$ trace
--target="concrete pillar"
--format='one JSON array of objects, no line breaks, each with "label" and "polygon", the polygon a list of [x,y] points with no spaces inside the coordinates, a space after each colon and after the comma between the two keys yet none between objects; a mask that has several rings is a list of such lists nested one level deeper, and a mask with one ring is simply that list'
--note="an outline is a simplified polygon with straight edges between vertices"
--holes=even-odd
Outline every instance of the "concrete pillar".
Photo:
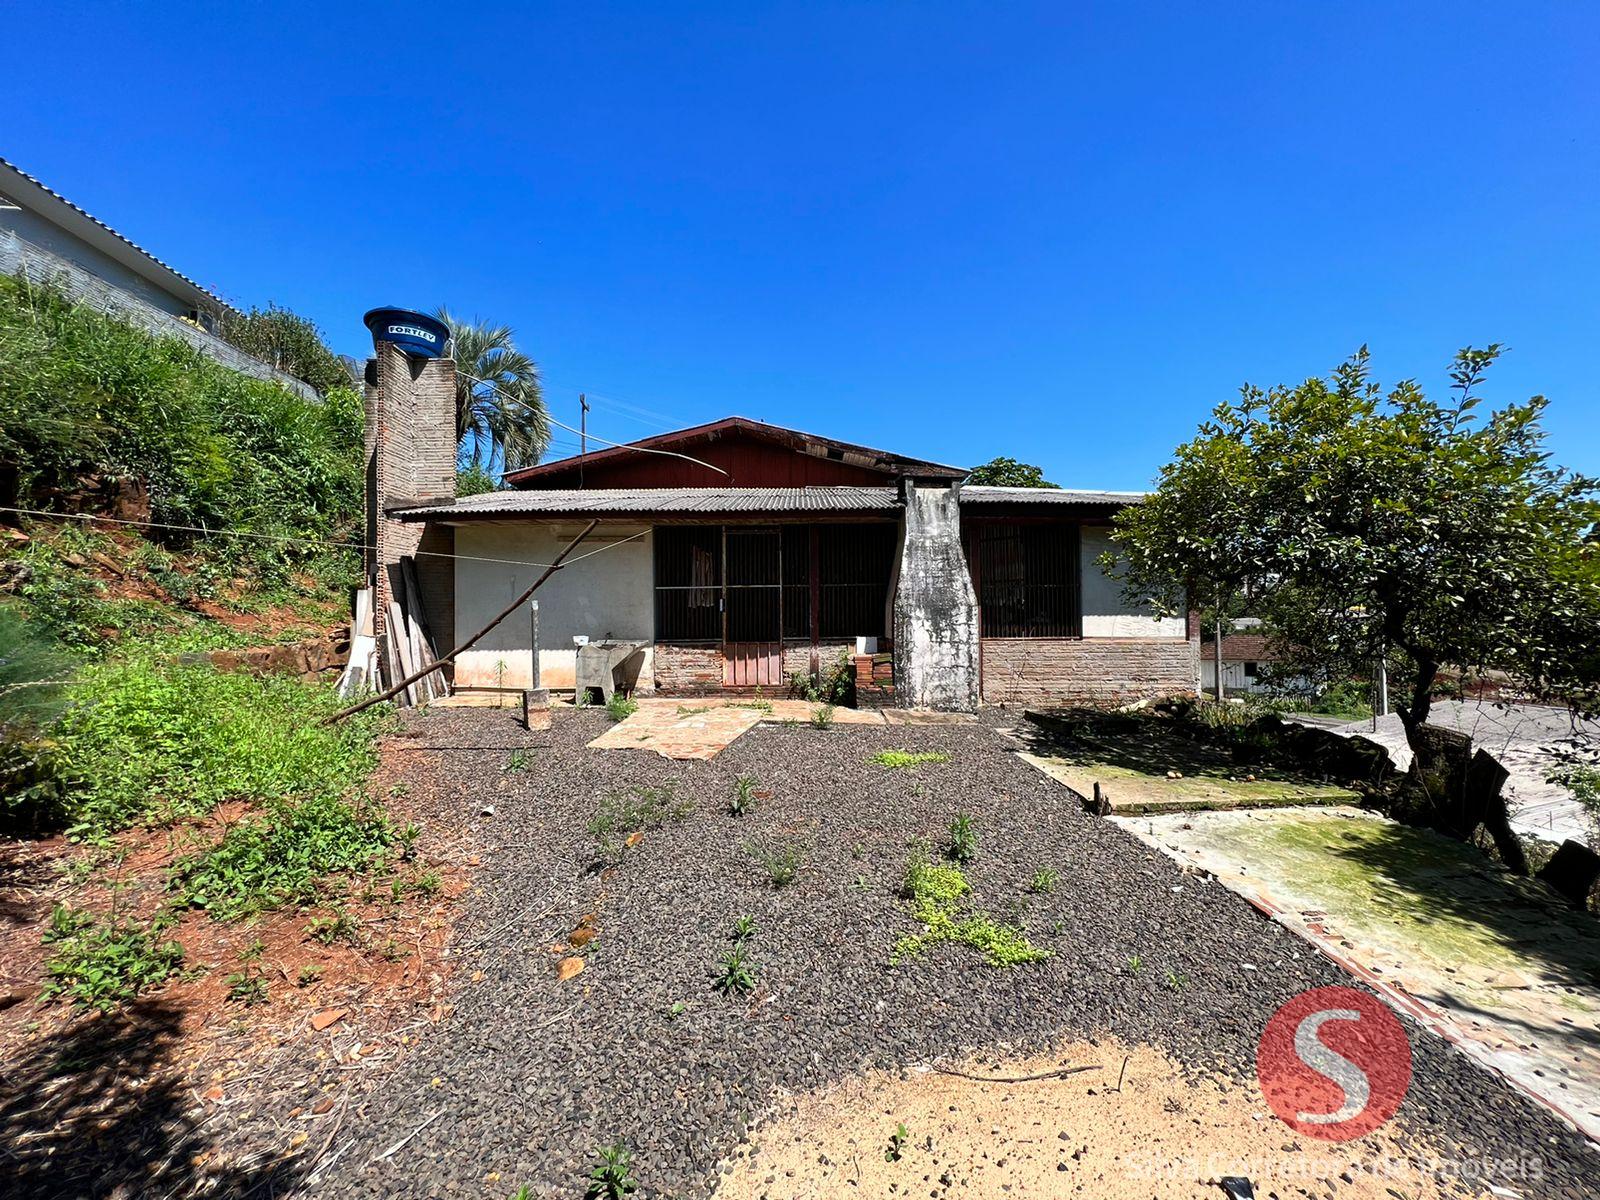
[{"label": "concrete pillar", "polygon": [[975,712],[979,703],[979,653],[977,599],[966,564],[961,538],[958,483],[906,480],[904,522],[894,595],[894,668],[895,702],[900,707]]},{"label": "concrete pillar", "polygon": [[[426,550],[451,553],[454,533],[444,526],[402,523],[386,515],[391,508],[454,501],[456,484],[455,364],[449,359],[412,359],[388,343],[379,343],[375,358],[367,364],[365,396],[366,520],[369,579],[375,587],[374,621],[381,651],[389,604],[400,582],[399,559]],[[416,558],[425,618],[436,641],[450,643],[454,632],[454,560],[423,555]]]}]

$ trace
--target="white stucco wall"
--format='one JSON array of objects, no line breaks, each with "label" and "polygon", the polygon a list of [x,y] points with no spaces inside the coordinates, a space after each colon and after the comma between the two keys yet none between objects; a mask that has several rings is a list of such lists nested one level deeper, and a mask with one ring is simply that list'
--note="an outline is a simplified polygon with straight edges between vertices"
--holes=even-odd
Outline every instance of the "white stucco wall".
[{"label": "white stucco wall", "polygon": [[[575,686],[574,635],[653,641],[653,593],[652,538],[647,526],[602,526],[573,553],[575,558],[607,545],[603,552],[563,569],[539,589],[541,680],[545,687],[561,689]],[[570,524],[507,523],[461,523],[455,530],[455,554],[465,557],[456,561],[456,638],[462,638],[477,630],[532,583],[544,567],[473,561],[474,557],[548,564],[583,526]],[[531,630],[525,607],[457,659],[456,686],[525,688],[531,685]],[[640,686],[653,679],[652,651],[647,649]],[[641,532],[645,536],[625,544],[613,544]]]},{"label": "white stucco wall", "polygon": [[1123,598],[1117,581],[1107,576],[1099,562],[1101,555],[1114,549],[1108,528],[1085,526],[1081,530],[1081,551],[1083,622],[1083,637],[1170,637],[1182,639],[1187,635],[1187,623],[1184,617],[1158,617],[1152,612],[1129,605]]}]

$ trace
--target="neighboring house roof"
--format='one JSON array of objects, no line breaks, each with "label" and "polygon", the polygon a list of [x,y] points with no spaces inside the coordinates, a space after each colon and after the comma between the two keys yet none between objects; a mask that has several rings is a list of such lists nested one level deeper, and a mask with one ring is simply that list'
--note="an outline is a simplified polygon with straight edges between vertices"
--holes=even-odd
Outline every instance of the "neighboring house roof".
[{"label": "neighboring house roof", "polygon": [[664,488],[523,490],[483,493],[448,503],[391,510],[393,515],[406,522],[430,519],[489,519],[524,516],[685,515],[804,513],[868,513],[897,511],[901,503],[896,489],[889,487],[824,486],[793,488]]},{"label": "neighboring house roof", "polygon": [[9,161],[0,157],[0,197],[38,215],[86,242],[132,271],[150,280],[168,292],[188,298],[197,306],[212,305],[228,309],[233,308],[211,291],[175,269]]},{"label": "neighboring house roof", "polygon": [[694,456],[696,448],[734,435],[775,445],[799,453],[880,473],[888,477],[929,477],[959,479],[968,474],[965,469],[918,459],[733,415],[713,422],[648,437],[620,447],[610,447],[541,464],[506,474],[505,483],[518,487],[539,487],[544,480],[568,476],[582,468],[608,467],[630,461],[660,459],[650,451],[671,451]]},{"label": "neighboring house roof", "polygon": [[[1222,647],[1224,661],[1254,661],[1259,662],[1274,661],[1278,656],[1271,650],[1267,636],[1252,634],[1230,634],[1224,636]],[[1215,661],[1215,640],[1208,636],[1201,636],[1201,656],[1203,661]]]},{"label": "neighboring house roof", "polygon": [[1035,506],[1112,505],[1121,506],[1137,503],[1146,497],[1149,493],[1133,491],[1103,491],[981,485],[968,484],[962,488],[961,499],[963,506],[975,505],[1022,504]]}]

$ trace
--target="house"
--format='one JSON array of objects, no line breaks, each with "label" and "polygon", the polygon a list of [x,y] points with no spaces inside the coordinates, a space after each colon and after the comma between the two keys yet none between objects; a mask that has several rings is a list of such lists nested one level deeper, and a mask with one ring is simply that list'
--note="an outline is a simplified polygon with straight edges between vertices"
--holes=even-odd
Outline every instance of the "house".
[{"label": "house", "polygon": [[232,346],[216,334],[221,315],[233,311],[223,300],[6,160],[0,158],[0,272],[59,287],[72,298],[158,334],[181,338],[223,365],[253,376],[275,380],[308,397],[315,397],[315,388]]},{"label": "house", "polygon": [[[637,688],[669,695],[783,689],[790,676],[850,664],[861,702],[961,711],[996,702],[1110,703],[1196,690],[1199,646],[1188,621],[1130,607],[1101,567],[1113,514],[1139,497],[1132,493],[967,486],[964,469],[735,416],[511,473],[506,490],[456,499],[453,365],[446,360],[421,361],[382,344],[368,370],[369,530],[380,623],[403,590],[396,568],[411,557],[424,617],[440,647],[466,638],[517,597],[593,519],[599,523],[567,565],[538,591],[539,669],[543,687],[573,687],[577,639],[634,641],[644,646]],[[501,624],[453,663],[456,689],[526,689],[533,683],[532,620],[518,616]]]},{"label": "house", "polygon": [[[1266,636],[1256,633],[1229,633],[1222,638],[1223,684],[1225,694],[1263,691],[1268,690],[1262,681],[1265,667],[1277,658]],[[1212,693],[1216,685],[1216,642],[1209,637],[1202,640],[1200,651],[1201,665],[1200,685],[1203,692]]]}]

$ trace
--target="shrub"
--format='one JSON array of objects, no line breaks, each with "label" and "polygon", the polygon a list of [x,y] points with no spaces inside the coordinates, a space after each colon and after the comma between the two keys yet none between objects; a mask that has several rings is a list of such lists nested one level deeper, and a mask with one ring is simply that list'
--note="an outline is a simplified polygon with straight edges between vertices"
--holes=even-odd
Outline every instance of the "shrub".
[{"label": "shrub", "polygon": [[750,851],[766,873],[774,888],[782,888],[793,882],[804,860],[803,852],[798,845],[789,844],[775,847],[751,846]]},{"label": "shrub", "polygon": [[321,391],[340,386],[349,387],[353,382],[351,372],[340,358],[328,348],[319,328],[311,320],[270,303],[266,309],[253,308],[246,313],[225,310],[218,327],[219,335],[234,346]]},{"label": "shrub", "polygon": [[926,763],[931,764],[948,762],[950,757],[948,753],[935,751],[923,752],[914,752],[891,749],[878,752],[870,761],[891,769],[909,769]]},{"label": "shrub", "polygon": [[160,935],[169,922],[160,920],[146,924],[114,917],[102,923],[86,912],[57,904],[43,942],[52,948],[45,967],[49,977],[41,995],[46,999],[65,997],[78,1007],[109,1011],[132,999],[141,991],[157,986],[178,971],[184,958],[183,946],[174,940],[162,940]]},{"label": "shrub", "polygon": [[342,705],[333,688],[288,678],[219,672],[208,666],[171,665],[143,655],[123,662],[99,664],[86,671],[60,728],[65,767],[76,782],[69,804],[80,831],[98,833],[128,825],[146,816],[204,815],[221,802],[236,799],[284,800],[301,797],[339,797],[360,783],[377,763],[373,739],[385,717],[377,708],[330,727],[320,720]]},{"label": "shrub", "polygon": [[790,674],[790,692],[793,697],[810,702],[833,705],[849,703],[854,689],[854,670],[850,654],[845,653],[825,672],[820,672],[815,676],[806,671],[796,671]]},{"label": "shrub", "polygon": [[969,862],[976,854],[979,838],[971,818],[963,813],[955,817],[950,826],[946,852],[950,859],[959,863]]},{"label": "shrub", "polygon": [[217,919],[232,919],[290,902],[311,902],[318,898],[319,881],[330,873],[363,871],[382,855],[395,838],[387,817],[374,807],[350,804],[340,797],[324,795],[297,802],[271,800],[263,811],[238,822],[215,846],[179,861],[170,880],[182,903],[201,908]]}]

